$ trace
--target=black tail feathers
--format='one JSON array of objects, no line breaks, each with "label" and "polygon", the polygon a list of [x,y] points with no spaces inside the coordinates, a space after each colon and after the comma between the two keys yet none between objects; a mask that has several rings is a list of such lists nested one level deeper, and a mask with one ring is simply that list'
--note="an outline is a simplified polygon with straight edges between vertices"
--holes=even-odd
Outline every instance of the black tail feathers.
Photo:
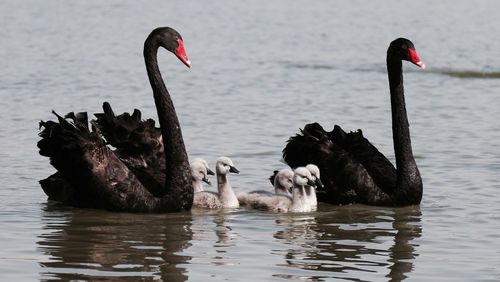
[{"label": "black tail feathers", "polygon": [[275,180],[276,176],[277,175],[279,171],[278,170],[274,170],[273,173],[274,174],[270,176],[269,179],[272,185],[274,185]]},{"label": "black tail feathers", "polygon": [[117,116],[112,109],[108,102],[103,102],[103,113],[96,113],[95,125],[102,133],[108,144],[116,148],[122,156],[146,155],[162,151],[163,147],[160,129],[155,127],[155,122],[151,119],[141,121],[141,113],[138,109],[134,109],[132,115],[126,112]]},{"label": "black tail feathers", "polygon": [[98,133],[89,131],[87,113],[79,113],[75,114],[71,112],[63,117],[53,111],[53,114],[57,117],[57,121],[40,121],[39,125],[41,130],[39,134],[41,138],[37,144],[40,155],[49,157],[53,165],[57,168],[64,165],[66,159],[70,159],[71,156],[84,154],[89,148],[105,146],[103,140]]}]

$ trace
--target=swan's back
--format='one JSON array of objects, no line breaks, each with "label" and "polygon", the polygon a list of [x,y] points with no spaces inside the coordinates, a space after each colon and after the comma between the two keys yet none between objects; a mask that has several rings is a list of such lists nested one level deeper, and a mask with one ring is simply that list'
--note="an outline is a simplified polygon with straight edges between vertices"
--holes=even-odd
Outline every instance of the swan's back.
[{"label": "swan's back", "polygon": [[238,199],[240,202],[240,204],[257,209],[269,210],[276,212],[288,212],[292,205],[292,199],[290,196],[282,195],[278,195],[271,193],[255,193],[242,193],[238,195]]},{"label": "swan's back", "polygon": [[259,198],[260,197],[270,197],[274,195],[276,195],[275,194],[269,191],[261,190],[255,190],[257,191],[247,192],[241,192],[237,194],[237,198],[239,202],[240,205],[246,206],[250,206],[252,202]]},{"label": "swan's back", "polygon": [[274,174],[269,178],[272,182],[274,186],[275,191],[274,192],[263,190],[258,190],[247,193],[241,193],[237,195],[240,204],[250,206],[257,202],[263,201],[268,202],[272,202],[272,199],[265,199],[274,197],[276,195],[283,195],[291,197],[289,190],[293,185],[293,171],[289,169],[283,169],[279,171],[274,171]]},{"label": "swan's back", "polygon": [[193,203],[193,207],[204,208],[208,208],[212,209],[217,208],[222,208],[223,206],[220,200],[219,201],[219,197],[218,193],[213,192],[209,191],[203,191],[195,193],[194,192]]},{"label": "swan's back", "polygon": [[284,195],[273,195],[275,196],[267,197],[263,197],[256,201],[252,202],[252,207],[260,209],[264,209],[276,212],[286,212],[290,211],[293,201],[291,197]]}]

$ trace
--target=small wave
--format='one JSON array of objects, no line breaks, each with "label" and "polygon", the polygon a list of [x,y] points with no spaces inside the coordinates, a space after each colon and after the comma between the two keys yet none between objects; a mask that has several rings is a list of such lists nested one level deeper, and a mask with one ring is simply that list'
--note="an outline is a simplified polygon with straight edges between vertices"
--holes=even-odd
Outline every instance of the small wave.
[{"label": "small wave", "polygon": [[492,72],[493,71],[486,71],[464,70],[449,70],[443,69],[445,70],[437,70],[433,71],[433,72],[454,77],[468,79],[474,79],[478,78],[481,79],[500,79],[500,72],[496,71]]},{"label": "small wave", "polygon": [[286,62],[282,62],[285,66],[286,68],[297,69],[304,69],[323,70],[331,70],[335,69],[335,66],[326,64],[321,64],[313,63],[307,64],[309,63],[298,63]]},{"label": "small wave", "polygon": [[[433,69],[425,70],[421,73],[431,73],[466,79],[500,79],[500,71],[489,71],[467,70],[460,70],[442,69],[436,68],[438,69]],[[303,63],[297,63],[285,61],[287,62],[280,62],[285,65],[286,68],[295,69],[323,70],[334,70],[338,69],[335,65],[331,64]],[[359,66],[354,68],[348,69],[344,69],[350,72],[369,72],[386,73],[386,69],[385,66],[375,66],[371,65],[369,66]],[[421,72],[421,70],[411,68],[407,68],[403,71],[408,72]]]}]

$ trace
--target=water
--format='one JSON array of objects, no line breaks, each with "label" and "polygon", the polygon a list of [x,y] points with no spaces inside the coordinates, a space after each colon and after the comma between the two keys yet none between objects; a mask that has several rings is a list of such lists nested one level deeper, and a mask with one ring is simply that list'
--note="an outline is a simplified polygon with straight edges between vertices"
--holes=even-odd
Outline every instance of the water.
[{"label": "water", "polygon": [[[402,280],[421,281],[500,281],[500,225],[500,183],[496,180],[500,167],[500,121],[498,90],[500,86],[500,26],[497,12],[500,6],[497,1],[385,1],[381,3],[369,1],[159,1],[23,1],[3,0],[0,21],[0,106],[1,112],[0,181],[0,281],[66,280],[163,281],[331,281],[335,280],[374,281]],[[212,166],[219,155],[229,155],[242,173],[231,178],[235,190],[271,189],[266,177],[274,170],[285,166],[279,162],[285,141],[307,122],[317,121],[329,128],[338,123],[350,131],[361,127],[365,135],[393,160],[387,77],[385,71],[385,52],[389,42],[400,35],[411,39],[429,68],[423,71],[405,63],[405,85],[414,152],[424,180],[424,196],[421,206],[401,208],[320,205],[318,212],[295,215],[269,213],[244,209],[159,215],[118,214],[102,211],[65,208],[48,203],[37,182],[54,171],[36,150],[38,120],[51,118],[50,110],[98,112],[103,101],[110,101],[118,113],[140,107],[145,118],[156,115],[142,59],[142,43],[153,26],[172,26],[182,33],[193,68],[189,71],[171,55],[160,51],[160,65],[176,105],[190,157],[205,157]]]}]

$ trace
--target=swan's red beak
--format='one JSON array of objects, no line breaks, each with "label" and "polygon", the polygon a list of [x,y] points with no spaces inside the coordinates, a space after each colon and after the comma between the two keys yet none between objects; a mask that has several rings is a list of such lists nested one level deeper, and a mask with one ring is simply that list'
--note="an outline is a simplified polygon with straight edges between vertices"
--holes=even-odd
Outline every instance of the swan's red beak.
[{"label": "swan's red beak", "polygon": [[415,50],[413,49],[408,48],[409,61],[421,68],[424,69],[425,69],[425,63],[422,62],[419,57]]},{"label": "swan's red beak", "polygon": [[191,68],[191,63],[187,56],[182,39],[178,38],[177,40],[178,44],[178,46],[174,53],[187,67]]}]

